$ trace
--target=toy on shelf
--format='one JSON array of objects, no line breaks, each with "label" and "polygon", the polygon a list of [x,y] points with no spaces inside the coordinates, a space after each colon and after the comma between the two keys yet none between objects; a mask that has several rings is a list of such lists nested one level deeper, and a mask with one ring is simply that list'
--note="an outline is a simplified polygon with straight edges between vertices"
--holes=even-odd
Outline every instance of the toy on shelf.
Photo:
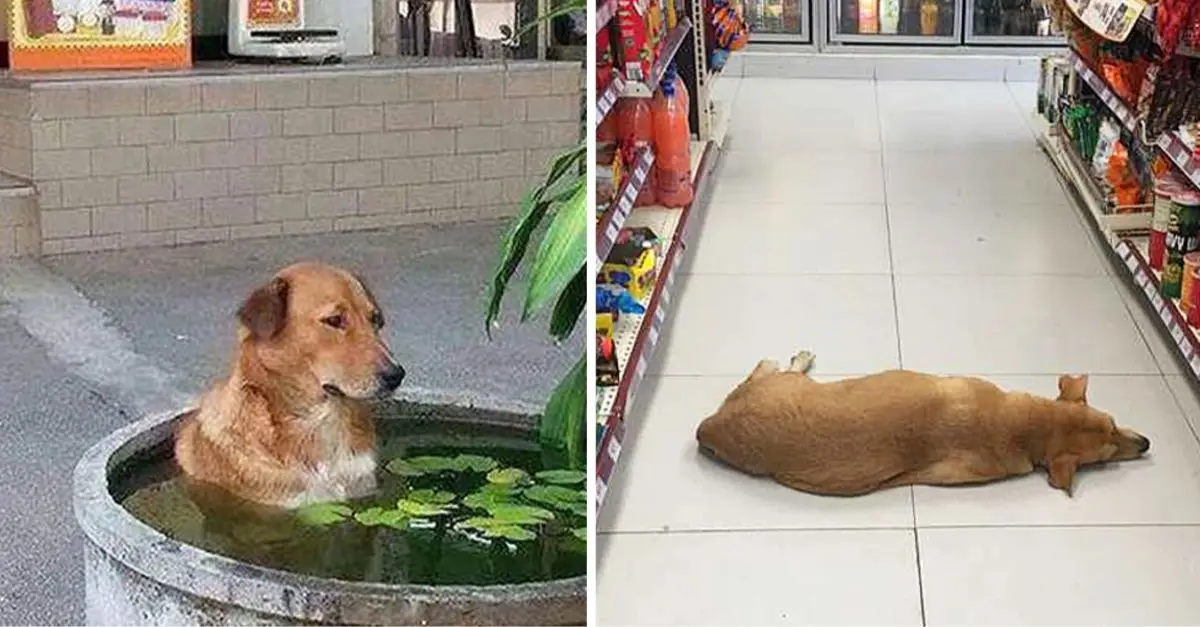
[{"label": "toy on shelf", "polygon": [[634,300],[643,301],[653,289],[657,278],[658,260],[661,255],[658,238],[649,228],[623,229],[608,258],[601,267],[598,282],[615,285],[625,288]]},{"label": "toy on shelf", "polygon": [[641,314],[645,313],[645,307],[635,299],[624,286],[608,283],[598,283],[596,294],[596,310],[598,314],[609,313],[615,316],[620,313],[631,314]]},{"label": "toy on shelf", "polygon": [[620,384],[620,368],[616,352],[615,341],[610,337],[603,337],[597,334],[596,341],[597,345],[596,360],[596,382],[599,387],[612,387]]}]

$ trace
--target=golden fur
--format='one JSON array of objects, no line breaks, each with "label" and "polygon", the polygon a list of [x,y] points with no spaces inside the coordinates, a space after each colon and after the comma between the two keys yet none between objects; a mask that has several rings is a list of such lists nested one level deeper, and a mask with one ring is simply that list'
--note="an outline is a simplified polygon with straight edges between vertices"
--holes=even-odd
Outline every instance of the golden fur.
[{"label": "golden fur", "polygon": [[366,495],[375,489],[375,431],[365,400],[389,395],[405,376],[380,337],[384,319],[372,294],[359,278],[344,270],[315,263],[300,263],[281,270],[271,281],[255,290],[238,310],[239,336],[231,374],[203,397],[197,411],[185,421],[176,439],[175,457],[190,484],[205,484],[255,503],[291,508],[322,501],[332,501]]},{"label": "golden fur", "polygon": [[771,477],[782,484],[808,492],[831,495],[856,495],[894,486],[918,484],[943,485],[978,483],[1029,473],[1039,466],[1047,468],[1051,485],[1071,495],[1076,469],[1081,465],[1138,458],[1149,449],[1150,440],[1132,430],[1117,427],[1111,417],[1086,403],[1087,377],[1062,376],[1059,380],[1060,396],[1053,400],[1017,392],[1007,392],[980,378],[944,377],[899,370],[829,383],[815,382],[807,374],[815,357],[806,351],[793,358],[790,368],[782,372],[774,361],[764,360],[724,401],[718,411],[699,425],[696,435],[700,448],[743,472]]}]

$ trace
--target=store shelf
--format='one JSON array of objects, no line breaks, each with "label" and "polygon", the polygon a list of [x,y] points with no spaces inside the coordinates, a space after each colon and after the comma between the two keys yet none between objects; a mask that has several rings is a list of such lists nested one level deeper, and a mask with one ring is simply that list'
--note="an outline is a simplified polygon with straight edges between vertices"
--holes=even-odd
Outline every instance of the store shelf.
[{"label": "store shelf", "polygon": [[651,293],[642,303],[646,311],[643,315],[622,314],[615,325],[614,338],[618,360],[622,370],[619,386],[597,388],[597,418],[600,428],[597,438],[597,507],[602,504],[607,493],[609,481],[622,450],[622,443],[626,430],[624,422],[625,411],[632,403],[644,377],[671,309],[671,291],[686,249],[686,235],[692,211],[705,203],[711,172],[720,151],[712,142],[692,142],[692,165],[695,193],[693,202],[680,210],[661,207],[635,208],[627,221],[627,226],[650,226],[662,239],[663,255],[659,262],[657,283]]},{"label": "store shelf", "polygon": [[1179,170],[1183,174],[1191,181],[1193,185],[1200,189],[1200,165],[1194,157],[1192,152],[1185,144],[1176,131],[1161,135],[1157,143],[1158,147],[1163,151]]},{"label": "store shelf", "polygon": [[622,97],[651,98],[658,87],[670,63],[674,58],[691,29],[691,20],[684,16],[677,25],[668,33],[660,55],[651,68],[650,74],[645,81],[630,80],[627,76]]},{"label": "store shelf", "polygon": [[1136,119],[1133,112],[1123,100],[1110,88],[1105,80],[1088,66],[1086,62],[1072,49],[1068,48],[1067,56],[1075,70],[1101,99],[1125,127],[1132,132],[1136,131]]},{"label": "store shelf", "polygon": [[630,175],[607,210],[601,216],[596,227],[596,252],[598,265],[603,263],[615,244],[616,239],[630,213],[654,162],[654,152],[647,145],[639,154]]},{"label": "store shelf", "polygon": [[598,127],[612,110],[625,88],[625,80],[618,74],[616,74],[603,93],[599,94],[597,101],[597,107],[595,123]]},{"label": "store shelf", "polygon": [[1067,145],[1069,138],[1059,132],[1044,135],[1040,143],[1064,177],[1076,187],[1094,221],[1105,233],[1122,233],[1145,230],[1150,226],[1151,214],[1147,212],[1135,213],[1109,213],[1109,207],[1098,185],[1091,176],[1088,168],[1074,149]]}]

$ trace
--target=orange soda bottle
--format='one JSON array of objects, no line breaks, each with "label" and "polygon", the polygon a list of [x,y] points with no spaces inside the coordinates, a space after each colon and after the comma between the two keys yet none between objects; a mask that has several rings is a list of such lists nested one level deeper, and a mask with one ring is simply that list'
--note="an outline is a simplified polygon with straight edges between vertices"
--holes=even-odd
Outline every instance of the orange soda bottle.
[{"label": "orange soda bottle", "polygon": [[[622,98],[617,105],[617,136],[623,152],[635,159],[644,147],[652,145],[654,138],[654,128],[650,100],[643,98]],[[652,168],[635,202],[635,206],[657,205],[654,181],[654,168]],[[634,163],[629,163],[631,173]]]},{"label": "orange soda bottle", "polygon": [[664,80],[652,104],[652,115],[653,119],[657,195],[658,203],[666,207],[677,208],[686,206],[693,201],[693,190],[690,151],[690,132],[688,120],[688,110],[677,94],[675,80]]}]

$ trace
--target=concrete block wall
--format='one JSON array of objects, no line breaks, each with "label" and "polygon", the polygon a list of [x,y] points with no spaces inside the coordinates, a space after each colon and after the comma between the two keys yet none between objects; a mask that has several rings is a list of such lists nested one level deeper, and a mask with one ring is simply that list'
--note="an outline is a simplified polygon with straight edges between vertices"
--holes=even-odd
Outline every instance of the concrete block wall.
[{"label": "concrete block wall", "polygon": [[501,65],[210,76],[129,80],[32,82],[28,87],[28,163],[15,145],[11,164],[5,163],[6,144],[0,142],[0,168],[31,181],[37,193],[42,253],[51,254],[481,219],[514,215],[523,192],[543,174],[552,157],[579,140],[581,67],[576,63],[510,63],[506,69]]}]

